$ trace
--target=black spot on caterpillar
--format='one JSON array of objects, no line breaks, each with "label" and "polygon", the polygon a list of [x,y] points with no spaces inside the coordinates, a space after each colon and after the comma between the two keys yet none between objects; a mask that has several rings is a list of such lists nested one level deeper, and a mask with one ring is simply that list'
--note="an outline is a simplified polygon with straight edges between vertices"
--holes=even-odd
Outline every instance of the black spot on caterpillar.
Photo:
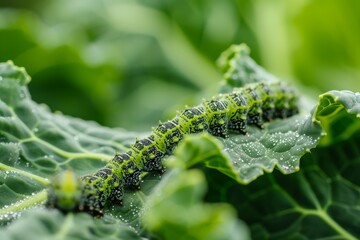
[{"label": "black spot on caterpillar", "polygon": [[185,135],[206,131],[215,136],[227,139],[229,133],[246,134],[246,126],[252,125],[262,128],[264,123],[277,118],[285,118],[298,113],[297,96],[292,88],[280,82],[256,83],[247,85],[242,88],[235,89],[233,93],[216,96],[209,100],[204,100],[199,106],[188,107],[177,113],[176,117],[153,128],[151,135],[134,143],[126,153],[118,154],[104,167],[93,174],[78,178],[70,171],[65,171],[55,178],[49,189],[47,205],[51,207],[55,207],[65,212],[72,211],[84,211],[96,216],[102,216],[105,204],[109,201],[115,201],[122,204],[124,189],[140,189],[140,176],[142,172],[156,172],[161,173],[165,171],[161,161],[165,156],[170,155]]}]

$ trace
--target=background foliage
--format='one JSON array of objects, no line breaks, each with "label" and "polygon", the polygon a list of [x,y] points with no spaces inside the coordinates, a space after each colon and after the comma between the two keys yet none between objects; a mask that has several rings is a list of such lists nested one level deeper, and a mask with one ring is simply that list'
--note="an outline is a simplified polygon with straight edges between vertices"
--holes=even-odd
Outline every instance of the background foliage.
[{"label": "background foliage", "polygon": [[[32,83],[24,70],[9,63],[0,64],[0,152],[2,157],[0,161],[0,225],[10,224],[0,232],[0,239],[19,238],[90,239],[94,238],[113,239],[175,239],[248,239],[250,235],[256,239],[357,239],[359,235],[359,152],[360,106],[359,79],[359,20],[359,4],[355,1],[268,1],[173,1],[169,0],[147,1],[84,1],[21,1],[1,1],[0,18],[0,61],[11,59],[19,66],[24,66],[33,78]],[[108,205],[104,219],[95,219],[84,213],[63,215],[54,210],[46,212],[41,206],[22,211],[46,200],[46,188],[52,175],[63,168],[72,167],[76,173],[82,175],[94,171],[111,159],[115,152],[123,152],[142,134],[124,130],[107,128],[94,123],[56,113],[35,102],[46,102],[52,109],[85,119],[95,120],[107,126],[118,126],[137,131],[148,130],[160,120],[171,117],[177,108],[198,103],[200,97],[210,96],[218,89],[222,74],[215,67],[215,60],[229,45],[244,41],[253,49],[252,56],[273,73],[298,85],[305,100],[313,107],[318,105],[309,116],[310,108],[302,104],[302,114],[289,119],[270,123],[262,130],[250,127],[248,135],[233,135],[227,140],[217,139],[206,134],[191,136],[181,143],[172,157],[165,162],[174,169],[161,176],[146,174],[141,191],[125,192],[124,206]],[[272,78],[245,55],[234,69],[235,73],[250,79]],[[220,91],[230,90],[235,85],[226,77],[227,82]],[[331,91],[317,97],[321,91],[349,88],[353,91]],[[253,182],[264,171],[269,173]],[[29,96],[28,86],[34,100]]]},{"label": "background foliage", "polygon": [[313,92],[307,92],[314,97],[327,90],[340,89],[360,90],[359,76],[360,62],[360,7],[357,0],[322,0],[318,1],[302,0],[287,1],[283,0],[268,1],[264,0],[249,1],[241,0],[184,0],[130,0],[52,0],[46,1],[2,0],[0,4],[0,61],[13,60],[16,65],[25,67],[33,79],[30,88],[33,98],[38,102],[44,102],[54,109],[70,115],[97,121],[108,126],[119,126],[134,130],[147,130],[160,119],[165,119],[186,103],[190,104],[198,102],[198,96],[212,95],[221,76],[215,66],[215,61],[221,52],[233,43],[246,42],[252,50],[252,57],[268,70],[283,79],[296,80],[311,88]]},{"label": "background foliage", "polygon": [[[318,104],[310,114],[304,105],[300,105],[302,114],[298,114],[290,118],[266,123],[263,129],[248,125],[246,135],[232,134],[226,139],[216,138],[207,133],[185,136],[171,156],[162,160],[168,169],[165,175],[145,173],[139,190],[125,192],[123,205],[109,202],[105,208],[105,217],[97,219],[83,213],[69,213],[64,216],[53,210],[44,211],[43,204],[47,197],[47,187],[51,178],[62,169],[72,168],[78,176],[93,172],[112,159],[116,152],[124,152],[141,135],[119,129],[106,128],[94,123],[52,112],[44,105],[32,101],[27,86],[31,80],[24,69],[16,66],[11,61],[0,64],[0,190],[0,225],[6,225],[0,235],[0,239],[31,239],[35,237],[66,239],[91,239],[101,236],[105,239],[137,239],[141,237],[167,239],[249,239],[249,232],[254,239],[305,238],[357,239],[358,232],[359,179],[358,168],[359,164],[360,94],[349,91],[330,91],[319,96]],[[223,65],[229,67],[221,86],[226,89],[256,80],[271,81],[274,77],[267,73],[247,56],[248,49],[243,46],[233,46],[221,56],[229,61]],[[81,226],[73,225],[78,221],[82,222]],[[258,178],[266,172],[266,176]]]}]

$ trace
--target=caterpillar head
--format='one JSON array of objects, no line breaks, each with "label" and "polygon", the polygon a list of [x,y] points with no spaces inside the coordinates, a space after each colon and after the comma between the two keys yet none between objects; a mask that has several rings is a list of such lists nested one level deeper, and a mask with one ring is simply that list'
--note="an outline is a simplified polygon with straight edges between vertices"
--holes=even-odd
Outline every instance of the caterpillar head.
[{"label": "caterpillar head", "polygon": [[73,171],[69,169],[60,173],[56,176],[53,179],[48,190],[48,199],[46,205],[49,207],[54,207],[59,209],[64,212],[75,211],[78,207],[78,205],[81,200],[82,194],[82,189],[83,187],[81,182],[77,176],[75,175]]}]

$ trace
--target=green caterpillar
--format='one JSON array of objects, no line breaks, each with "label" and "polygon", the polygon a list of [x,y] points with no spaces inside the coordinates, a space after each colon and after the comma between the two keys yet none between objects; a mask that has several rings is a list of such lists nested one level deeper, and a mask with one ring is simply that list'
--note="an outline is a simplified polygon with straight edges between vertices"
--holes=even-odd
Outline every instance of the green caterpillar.
[{"label": "green caterpillar", "polygon": [[293,89],[283,83],[278,82],[266,83],[249,84],[242,88],[235,89],[233,93],[219,95],[209,100],[204,100],[200,105],[193,107],[188,107],[184,110],[177,113],[176,117],[153,128],[151,135],[134,143],[128,152],[116,155],[106,166],[91,175],[76,178],[72,172],[66,171],[55,178],[49,189],[47,206],[54,207],[66,212],[71,211],[84,211],[96,216],[101,216],[106,202],[113,201],[122,202],[124,189],[140,189],[140,176],[142,172],[156,172],[163,173],[165,170],[162,164],[163,157],[171,154],[175,148],[185,135],[207,131],[216,137],[227,138],[230,132],[238,134],[246,134],[246,127],[250,124],[261,128],[263,123],[278,118],[286,118],[298,113],[298,98]]}]

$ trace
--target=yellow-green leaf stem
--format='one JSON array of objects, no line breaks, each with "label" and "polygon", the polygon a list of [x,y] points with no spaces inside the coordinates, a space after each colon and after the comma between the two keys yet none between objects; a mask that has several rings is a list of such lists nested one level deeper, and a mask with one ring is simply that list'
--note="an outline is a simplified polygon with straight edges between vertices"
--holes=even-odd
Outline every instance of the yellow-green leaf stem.
[{"label": "yellow-green leaf stem", "polygon": [[30,196],[29,196],[22,200],[14,203],[1,209],[0,210],[0,216],[3,215],[10,214],[15,212],[19,212],[23,210],[34,206],[43,202],[47,199],[47,192],[48,191],[44,190],[37,193],[35,193]]}]

